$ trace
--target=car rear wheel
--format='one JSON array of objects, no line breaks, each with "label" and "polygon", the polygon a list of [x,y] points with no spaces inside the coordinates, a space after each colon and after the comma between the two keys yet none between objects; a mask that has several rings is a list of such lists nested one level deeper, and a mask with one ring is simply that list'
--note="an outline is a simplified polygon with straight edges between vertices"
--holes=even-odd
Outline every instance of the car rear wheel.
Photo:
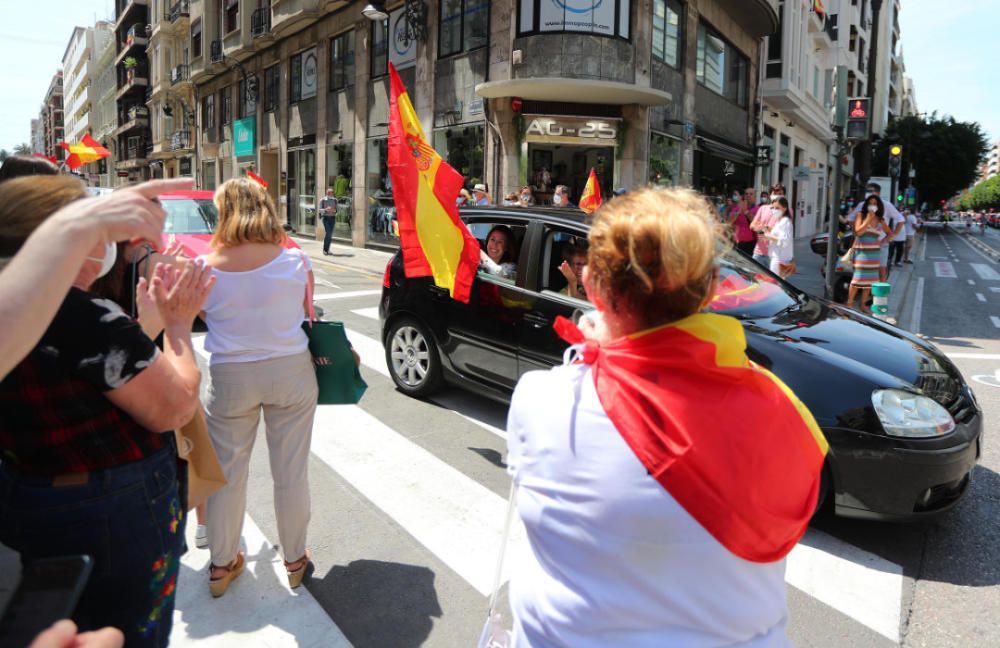
[{"label": "car rear wheel", "polygon": [[408,395],[416,397],[428,396],[440,388],[442,377],[441,361],[435,342],[423,325],[411,318],[402,318],[392,324],[386,338],[385,350],[387,365],[393,380],[399,389]]}]

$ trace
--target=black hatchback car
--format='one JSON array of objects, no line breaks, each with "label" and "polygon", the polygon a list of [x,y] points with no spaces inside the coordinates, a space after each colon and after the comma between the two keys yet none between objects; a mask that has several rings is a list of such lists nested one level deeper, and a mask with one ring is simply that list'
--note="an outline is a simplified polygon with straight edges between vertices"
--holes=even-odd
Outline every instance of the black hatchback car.
[{"label": "black hatchback car", "polygon": [[[904,520],[940,512],[952,507],[968,489],[972,469],[979,457],[982,415],[971,389],[951,361],[928,341],[851,310],[803,293],[736,251],[729,251],[721,259],[720,288],[709,310],[739,318],[745,329],[750,358],[780,376],[810,409],[830,442],[822,492],[839,515]],[[512,279],[478,272],[468,305],[454,300],[428,278],[406,279],[399,252],[387,264],[379,309],[386,362],[399,390],[416,397],[427,396],[447,383],[506,402],[521,374],[561,363],[566,346],[551,326],[558,315],[573,319],[592,308],[587,301],[562,294],[566,281],[558,269],[567,246],[585,244],[589,226],[582,212],[564,209],[483,207],[463,210],[462,217],[481,244],[494,224],[511,227],[517,242],[517,271]]]}]

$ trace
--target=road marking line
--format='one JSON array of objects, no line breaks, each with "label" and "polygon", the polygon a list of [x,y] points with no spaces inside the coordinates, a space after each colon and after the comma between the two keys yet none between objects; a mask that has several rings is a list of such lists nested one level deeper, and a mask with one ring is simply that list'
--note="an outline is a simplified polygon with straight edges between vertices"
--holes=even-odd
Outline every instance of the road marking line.
[{"label": "road marking line", "polygon": [[950,353],[946,352],[946,355],[950,358],[985,360],[1000,360],[1000,354],[991,354],[985,353],[981,354],[971,353]]},{"label": "road marking line", "polygon": [[341,286],[332,283],[324,279],[316,278],[315,281],[316,284],[335,289],[341,289]]},{"label": "road marking line", "polygon": [[982,257],[988,261],[993,264],[997,263],[996,259],[984,252],[963,237],[960,237],[960,241],[961,240],[975,252]]},{"label": "road marking line", "polygon": [[970,279],[967,280],[969,285],[975,285],[976,282],[974,280]]},{"label": "road marking line", "polygon": [[990,316],[991,321],[996,328],[1000,328],[1000,317],[994,316]]},{"label": "road marking line", "polygon": [[936,261],[934,264],[936,277],[941,278],[958,278],[952,263],[945,261]]},{"label": "road marking line", "polygon": [[945,256],[931,256],[930,259],[939,260],[945,260],[949,257]]},{"label": "road marking line", "polygon": [[189,550],[181,560],[183,566],[179,571],[173,626],[170,639],[170,646],[198,646],[230,648],[244,648],[249,645],[272,646],[294,645],[303,646],[330,646],[336,648],[350,648],[351,644],[305,586],[292,591],[287,584],[287,575],[280,555],[249,516],[244,517],[243,538],[246,551],[245,573],[232,584],[226,593],[224,605],[213,600],[206,585],[210,553],[206,550],[195,549],[194,539],[196,520],[193,514],[188,517],[186,533]]},{"label": "road marking line", "polygon": [[976,293],[976,295],[977,299],[981,302],[985,302],[987,301],[985,296],[981,293]]},{"label": "road marking line", "polygon": [[[500,546],[507,501],[421,447],[408,440],[357,406],[318,406],[311,449],[313,453],[484,596],[488,596],[492,589],[496,556]],[[509,551],[513,554],[528,549],[524,528],[519,522],[512,528]]]},{"label": "road marking line", "polygon": [[316,301],[323,301],[335,299],[342,299],[366,296],[381,295],[382,291],[381,289],[377,290],[367,290],[349,291],[334,293],[315,294],[313,299]]},{"label": "road marking line", "polygon": [[990,291],[1000,293],[1000,287],[989,287]]},{"label": "road marking line", "polygon": [[978,274],[981,279],[988,281],[1000,281],[1000,274],[998,272],[988,265],[979,263],[973,263],[969,266]]},{"label": "road marking line", "polygon": [[925,279],[924,277],[918,277],[916,288],[916,292],[908,330],[915,334],[919,333],[921,321]]},{"label": "road marking line", "polygon": [[369,307],[371,308],[356,309],[351,311],[351,312],[366,318],[374,319],[378,320],[378,307]]}]

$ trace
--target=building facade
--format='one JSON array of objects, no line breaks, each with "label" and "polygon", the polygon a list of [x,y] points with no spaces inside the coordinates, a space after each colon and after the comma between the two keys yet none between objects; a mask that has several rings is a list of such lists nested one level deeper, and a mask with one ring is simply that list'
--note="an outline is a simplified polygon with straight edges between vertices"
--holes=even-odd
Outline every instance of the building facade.
[{"label": "building facade", "polygon": [[370,20],[360,13],[364,2],[207,0],[191,4],[189,62],[197,103],[198,185],[208,189],[251,168],[269,183],[268,189],[288,223],[301,233],[318,235],[316,202],[329,186],[339,198],[340,210],[333,234],[356,245],[395,244],[391,179],[387,171],[388,63],[392,62],[405,83],[429,141],[466,179],[467,185],[486,183],[497,203],[507,193],[529,184],[538,203],[550,202],[555,184],[569,185],[575,202],[594,167],[604,191],[649,183],[690,185],[719,198],[753,182],[759,49],[762,38],[777,27],[777,3],[771,0],[614,0],[585,7],[563,2],[558,11],[528,0],[432,0],[422,3],[424,20],[409,22],[404,6],[388,5],[385,19]]},{"label": "building facade", "polygon": [[115,95],[118,127],[114,133],[117,158],[115,164],[117,180],[122,183],[139,181],[150,178],[149,161],[153,146],[147,101],[151,92],[150,81],[150,67],[147,57],[146,49],[149,43],[149,13],[148,0],[116,0],[114,36],[116,47],[115,67],[116,91]]},{"label": "building facade", "polygon": [[44,131],[41,118],[31,119],[30,134],[31,149],[33,153],[44,153],[45,147]]},{"label": "building facade", "polygon": [[107,37],[99,44],[95,41],[95,49],[90,89],[91,99],[90,125],[92,137],[103,145],[110,153],[108,157],[89,166],[96,167],[97,178],[96,185],[109,188],[119,183],[115,166],[117,159],[117,140],[114,133],[118,128],[118,115],[116,95],[118,90],[115,60],[118,53],[113,24],[107,23]]},{"label": "building facade", "polygon": [[891,119],[899,115],[893,108],[899,109],[898,100],[901,96],[903,90],[893,81],[900,82],[899,70],[901,65],[901,55],[896,55],[899,51],[900,33],[899,20],[900,0],[883,0],[876,28],[879,32],[876,44],[876,77],[873,81],[875,90],[872,105],[872,133],[884,134]]},{"label": "building facade", "polygon": [[149,113],[152,148],[149,165],[151,177],[193,177],[195,165],[194,135],[195,111],[194,86],[190,77],[190,3],[186,0],[150,0],[149,13],[151,31],[147,53],[150,69],[151,91],[147,105]]},{"label": "building facade", "polygon": [[61,68],[54,75],[47,90],[40,114],[40,120],[42,124],[43,142],[43,154],[58,161],[64,160],[64,149],[59,145],[65,140],[64,121],[63,92],[63,74]]},{"label": "building facade", "polygon": [[[66,140],[71,143],[79,143],[86,134],[94,135],[95,129],[93,108],[98,99],[95,89],[95,80],[103,71],[99,64],[100,54],[104,53],[111,42],[112,24],[100,20],[92,27],[75,27],[63,57],[63,71],[65,106],[65,130]],[[103,160],[82,167],[77,170],[91,185],[99,185],[101,181],[101,174],[107,174],[107,161]]]}]

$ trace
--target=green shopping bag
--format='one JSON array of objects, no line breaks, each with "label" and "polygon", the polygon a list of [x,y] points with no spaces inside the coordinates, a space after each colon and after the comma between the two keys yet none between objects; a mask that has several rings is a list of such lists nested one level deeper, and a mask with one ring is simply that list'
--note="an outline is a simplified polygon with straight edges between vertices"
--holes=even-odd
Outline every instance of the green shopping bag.
[{"label": "green shopping bag", "polygon": [[307,287],[309,318],[302,326],[309,340],[309,351],[312,356],[318,384],[318,405],[357,404],[368,387],[361,376],[342,322],[317,321],[312,305],[312,287]]}]

